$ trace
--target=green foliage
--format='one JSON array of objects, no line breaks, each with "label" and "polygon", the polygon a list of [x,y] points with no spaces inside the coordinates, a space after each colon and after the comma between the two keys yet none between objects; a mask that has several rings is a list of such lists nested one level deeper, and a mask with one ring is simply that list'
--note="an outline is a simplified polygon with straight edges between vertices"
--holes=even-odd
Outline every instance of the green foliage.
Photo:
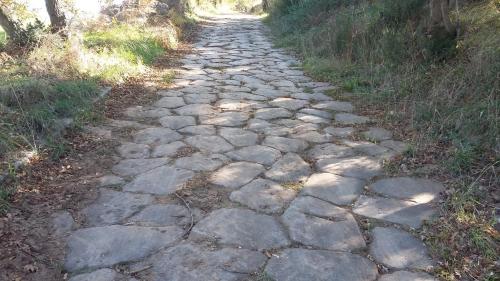
[{"label": "green foliage", "polygon": [[100,30],[90,31],[85,34],[84,42],[85,46],[99,53],[104,54],[112,53],[125,60],[134,63],[150,65],[154,63],[156,59],[164,53],[166,49],[162,46],[162,42],[156,37],[144,31],[144,28],[125,24],[116,24]]},{"label": "green foliage", "polygon": [[90,80],[71,80],[65,81],[41,79],[26,77],[20,77],[0,81],[0,103],[5,106],[19,109],[15,111],[3,112],[3,119],[0,125],[0,131],[5,132],[0,135],[0,153],[5,153],[10,149],[24,147],[39,143],[43,139],[49,138],[51,143],[59,143],[61,139],[61,128],[63,120],[76,119],[92,109],[92,98],[98,95],[98,87],[96,81]]},{"label": "green foliage", "polygon": [[2,50],[5,46],[5,45],[7,42],[7,36],[6,34],[0,26],[0,50]]}]

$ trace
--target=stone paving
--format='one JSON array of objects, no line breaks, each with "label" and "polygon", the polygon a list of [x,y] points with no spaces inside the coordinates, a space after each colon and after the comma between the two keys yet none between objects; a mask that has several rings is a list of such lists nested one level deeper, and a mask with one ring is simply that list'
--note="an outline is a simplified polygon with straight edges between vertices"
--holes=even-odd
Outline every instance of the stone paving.
[{"label": "stone paving", "polygon": [[[426,272],[434,266],[424,245],[412,232],[436,212],[435,202],[443,188],[441,184],[426,179],[410,178],[389,178],[384,176],[383,161],[404,151],[406,144],[392,139],[392,132],[371,126],[370,118],[356,115],[356,109],[349,103],[334,100],[324,93],[335,86],[312,80],[296,67],[298,60],[273,46],[258,18],[240,15],[227,15],[212,18],[202,31],[193,53],[182,59],[183,66],[172,88],[158,91],[158,101],[151,106],[134,106],[124,112],[128,122],[112,121],[109,126],[134,127],[133,131],[116,150],[120,158],[109,175],[100,178],[98,199],[80,212],[86,221],[75,231],[66,211],[54,218],[56,230],[67,239],[67,254],[64,267],[70,273],[70,281],[101,280],[149,280],[202,281],[263,280],[292,281],[331,280],[356,281],[385,280],[436,280]],[[228,203],[202,208],[193,204],[188,195],[182,202],[175,193],[190,186],[224,193]],[[359,136],[364,141],[354,141],[352,136]]]}]

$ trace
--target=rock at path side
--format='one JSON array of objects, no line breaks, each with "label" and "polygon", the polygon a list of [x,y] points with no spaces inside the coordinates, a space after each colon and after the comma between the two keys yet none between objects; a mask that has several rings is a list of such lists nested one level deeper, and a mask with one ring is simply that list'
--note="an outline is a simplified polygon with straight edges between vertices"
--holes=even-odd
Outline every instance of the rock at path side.
[{"label": "rock at path side", "polygon": [[170,160],[167,158],[157,158],[153,159],[128,159],[120,161],[119,163],[112,167],[112,172],[121,176],[134,176],[148,171],[167,164]]},{"label": "rock at path side", "polygon": [[241,190],[233,191],[230,196],[230,200],[236,202],[240,203],[254,210],[265,213],[271,214],[281,212],[287,203],[294,199],[296,194],[296,191],[284,188],[284,187],[272,181],[259,178],[242,187]]},{"label": "rock at path side", "polygon": [[359,215],[372,218],[391,222],[406,225],[413,228],[419,228],[422,224],[424,220],[429,220],[437,211],[429,204],[417,204],[413,202],[387,198],[377,197],[370,197],[362,195],[354,205],[353,212]]},{"label": "rock at path side", "polygon": [[395,178],[388,178],[379,180],[369,186],[369,189],[380,194],[387,195],[385,196],[411,201],[417,203],[428,203],[437,199],[440,193],[444,191],[444,186],[440,183],[428,179],[420,178],[399,177]]},{"label": "rock at path side", "polygon": [[221,153],[229,151],[233,149],[234,147],[221,137],[217,136],[211,136],[195,135],[197,136],[188,137],[185,141],[192,146],[198,148],[201,152]]},{"label": "rock at path side", "polygon": [[323,250],[291,249],[287,249],[273,256],[265,268],[265,273],[275,281],[331,281],[335,280],[350,281],[375,281],[378,273],[376,265],[367,259],[351,253],[335,252]]},{"label": "rock at path side", "polygon": [[340,176],[328,173],[319,173],[311,175],[302,188],[301,194],[315,197],[332,203],[338,205],[348,205],[358,198],[362,191],[365,185],[364,181],[358,179],[345,177]]},{"label": "rock at path side", "polygon": [[321,171],[344,176],[348,177],[352,177],[362,179],[369,179],[375,176],[382,174],[383,170],[380,161],[374,158],[362,156],[357,156],[355,157],[338,159],[334,158],[320,159],[316,164],[317,168]]},{"label": "rock at path side", "polygon": [[266,257],[260,252],[243,249],[224,248],[219,250],[209,250],[190,244],[183,244],[165,250],[156,255],[152,259],[152,281],[162,281],[166,280],[173,281],[192,281],[196,280],[213,281],[239,281],[247,278],[251,274],[255,273],[263,266],[266,261]]},{"label": "rock at path side", "polygon": [[152,203],[153,197],[149,195],[128,193],[129,192],[123,192],[107,189],[101,189],[97,200],[82,210],[82,212],[85,216],[87,221],[90,226],[98,226],[109,225],[118,223],[134,214],[135,213],[145,206]]},{"label": "rock at path side", "polygon": [[134,142],[142,144],[154,145],[167,144],[172,142],[177,141],[183,138],[180,134],[168,128],[149,128],[142,130],[138,131],[134,136]]},{"label": "rock at path side", "polygon": [[313,246],[321,249],[330,250],[349,251],[365,247],[366,245],[357,223],[353,216],[346,210],[323,201],[312,197],[307,196],[295,199],[290,205],[282,217],[283,222],[288,229],[292,240],[308,246]]},{"label": "rock at path side", "polygon": [[348,113],[339,113],[335,115],[335,121],[340,124],[349,125],[364,124],[369,122],[371,120],[367,117],[361,116]]},{"label": "rock at path side", "polygon": [[221,136],[230,142],[232,145],[237,146],[248,146],[255,145],[258,139],[258,135],[255,133],[251,131],[238,128],[237,128],[224,127],[220,129],[220,136]]},{"label": "rock at path side", "polygon": [[391,228],[376,227],[372,232],[373,240],[370,246],[370,253],[375,259],[377,261],[392,268],[403,269],[415,269],[428,270],[433,267],[432,261],[423,242],[417,239],[410,234],[402,230]]},{"label": "rock at path side", "polygon": [[156,205],[151,205],[145,208],[140,212],[129,219],[128,220],[129,223],[133,223],[137,225],[144,226],[160,227],[161,226],[172,226],[176,225],[182,227],[187,226],[191,224],[191,222],[196,223],[201,217],[201,211],[197,209],[192,208],[189,210],[184,206],[172,204],[154,204]]},{"label": "rock at path side", "polygon": [[278,248],[288,246],[290,242],[280,224],[271,216],[259,214],[253,211],[245,209],[219,209],[214,211],[195,225],[191,232],[191,238],[198,239],[204,239],[209,238],[216,239],[220,244],[237,246],[248,249],[259,250]]},{"label": "rock at path side", "polygon": [[305,162],[299,155],[292,153],[288,153],[275,163],[270,170],[266,171],[265,175],[266,177],[279,182],[286,182],[288,183],[305,181],[311,173],[311,169],[308,163]]},{"label": "rock at path side", "polygon": [[239,161],[243,161],[252,162],[269,166],[273,164],[277,160],[281,157],[281,152],[273,148],[266,146],[257,145],[251,146],[244,147],[240,149],[226,153],[229,158]]},{"label": "rock at path side", "polygon": [[264,145],[272,147],[279,150],[283,152],[293,152],[295,153],[300,152],[304,150],[308,147],[308,143],[306,141],[297,139],[289,138],[274,136],[269,136],[264,139],[263,144]]},{"label": "rock at path side", "polygon": [[157,228],[147,227],[127,226],[111,225],[113,226],[98,227],[82,229],[76,231],[69,237],[68,244],[68,248],[64,265],[65,269],[71,272],[88,269],[112,266],[119,263],[134,261],[144,258],[160,248],[168,246],[180,239],[183,234],[183,230],[178,227],[165,227]]},{"label": "rock at path side", "polygon": [[69,281],[115,281],[120,277],[119,274],[115,271],[111,269],[107,268],[103,268],[90,273],[86,273],[77,275],[69,279]]},{"label": "rock at path side", "polygon": [[335,111],[352,112],[354,108],[352,104],[348,102],[332,101],[324,101],[313,105],[312,107],[316,109],[320,109],[327,110]]},{"label": "rock at path side", "polygon": [[166,195],[171,194],[182,188],[185,183],[194,176],[193,172],[188,170],[167,166],[162,166],[149,171],[138,176],[134,180],[123,187],[124,191],[144,193],[159,195]]},{"label": "rock at path side", "polygon": [[346,138],[352,136],[356,131],[356,129],[352,127],[328,127],[323,129],[324,132],[333,136],[341,138]]},{"label": "rock at path side", "polygon": [[391,140],[385,140],[380,143],[381,146],[388,148],[398,153],[402,153],[408,150],[410,146],[404,142]]},{"label": "rock at path side", "polygon": [[439,280],[435,278],[428,274],[420,272],[398,271],[391,274],[382,275],[379,279],[379,281],[437,281]]},{"label": "rock at path side", "polygon": [[250,182],[251,181],[265,170],[263,166],[259,164],[254,163],[242,162],[236,162],[225,166],[217,171],[210,177],[209,181],[213,184],[221,186],[228,188],[235,189],[240,187]]}]

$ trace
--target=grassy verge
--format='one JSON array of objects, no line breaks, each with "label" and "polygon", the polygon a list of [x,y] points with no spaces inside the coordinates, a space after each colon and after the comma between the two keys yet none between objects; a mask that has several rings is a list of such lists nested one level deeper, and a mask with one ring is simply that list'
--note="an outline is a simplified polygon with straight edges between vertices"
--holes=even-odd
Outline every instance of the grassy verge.
[{"label": "grassy verge", "polygon": [[353,101],[366,113],[375,112],[386,126],[395,128],[415,149],[414,155],[393,164],[418,169],[434,165],[432,172],[436,178],[446,182],[449,189],[443,200],[441,217],[422,231],[441,265],[437,273],[443,280],[458,280],[464,278],[491,280],[495,262],[498,258],[499,230],[495,230],[494,205],[498,199],[500,147],[498,146],[500,133],[500,83],[498,77],[500,70],[500,37],[494,35],[500,32],[500,7],[495,0],[473,1],[452,14],[453,21],[460,23],[460,33],[458,37],[437,33],[429,34],[426,27],[428,13],[425,0],[394,1],[388,0],[365,1],[323,0],[273,1],[273,10],[267,22],[276,36],[276,45],[296,51],[303,58],[305,70],[316,78],[331,82],[340,88],[330,93],[337,98]]},{"label": "grassy verge", "polygon": [[[0,172],[11,171],[16,161],[27,154],[49,156],[55,160],[64,155],[67,149],[65,132],[77,130],[86,124],[101,121],[104,117],[104,105],[100,102],[95,103],[101,92],[101,86],[124,87],[138,85],[149,76],[156,75],[163,77],[162,85],[172,79],[170,72],[163,74],[166,70],[159,63],[165,64],[173,50],[177,48],[184,31],[194,25],[192,20],[171,10],[168,16],[157,16],[149,18],[147,23],[138,23],[126,20],[91,24],[87,29],[75,32],[68,38],[62,38],[57,35],[44,33],[36,46],[28,50],[20,50],[7,42],[0,52],[0,62],[2,66],[0,70]],[[15,191],[15,176],[11,173],[7,180],[0,180],[0,211],[7,205],[8,199]]]}]

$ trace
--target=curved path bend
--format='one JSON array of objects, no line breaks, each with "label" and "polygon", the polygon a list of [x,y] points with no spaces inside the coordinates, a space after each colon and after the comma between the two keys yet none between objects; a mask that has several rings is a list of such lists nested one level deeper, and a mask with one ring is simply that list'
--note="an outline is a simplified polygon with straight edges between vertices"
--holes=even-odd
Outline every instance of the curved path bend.
[{"label": "curved path bend", "polygon": [[[251,16],[225,15],[209,19],[194,46],[194,52],[182,59],[183,66],[173,88],[158,91],[158,102],[146,107],[136,106],[125,110],[126,122],[116,122],[109,126],[131,126],[136,129],[122,140],[117,152],[121,160],[112,168],[112,173],[100,179],[99,198],[80,212],[86,223],[78,229],[66,229],[67,253],[64,266],[73,281],[96,280],[214,281],[259,280],[294,281],[329,280],[356,281],[385,280],[435,280],[424,271],[432,270],[433,264],[423,243],[410,233],[435,213],[434,201],[444,186],[426,179],[385,177],[382,161],[405,151],[405,144],[392,139],[392,132],[371,126],[369,118],[357,115],[351,103],[336,101],[324,93],[334,86],[312,80],[299,69],[297,60],[271,44],[259,19]],[[58,219],[61,233],[68,214],[61,213]]]}]

